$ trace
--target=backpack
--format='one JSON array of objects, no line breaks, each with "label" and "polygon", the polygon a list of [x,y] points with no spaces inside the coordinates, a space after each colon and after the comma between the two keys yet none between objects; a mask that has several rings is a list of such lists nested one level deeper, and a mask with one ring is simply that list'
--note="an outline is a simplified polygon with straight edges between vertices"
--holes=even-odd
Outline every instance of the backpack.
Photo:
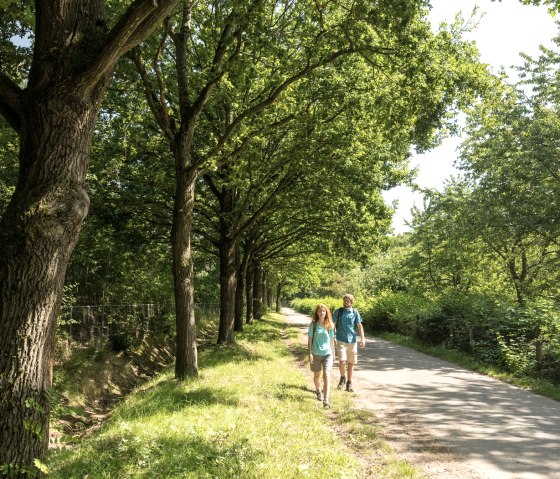
[{"label": "backpack", "polygon": [[[335,310],[335,314],[337,315],[337,321],[341,319],[342,319],[343,307],[340,307]],[[359,314],[358,313],[358,312],[355,308],[351,307],[351,312],[355,315]]]}]

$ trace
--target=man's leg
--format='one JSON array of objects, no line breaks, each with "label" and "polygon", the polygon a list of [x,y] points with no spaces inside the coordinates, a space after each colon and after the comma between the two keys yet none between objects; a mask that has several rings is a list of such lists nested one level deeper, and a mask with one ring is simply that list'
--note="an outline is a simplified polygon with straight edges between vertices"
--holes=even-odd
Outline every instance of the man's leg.
[{"label": "man's leg", "polygon": [[346,387],[346,391],[350,392],[354,392],[352,381],[354,364],[356,363],[357,359],[357,343],[354,343],[350,349],[349,347],[347,359],[348,364],[348,368]]},{"label": "man's leg", "polygon": [[346,373],[346,361],[339,361],[339,368],[341,378],[346,376],[345,371]]},{"label": "man's leg", "polygon": [[343,361],[339,360],[340,381],[337,387],[339,389],[341,389],[346,383],[346,361]]},{"label": "man's leg", "polygon": [[349,384],[352,380],[353,371],[354,363],[350,362],[348,362],[347,375],[347,381]]},{"label": "man's leg", "polygon": [[342,342],[338,341],[336,344],[337,350],[337,354],[339,363],[340,379],[338,386],[337,384],[337,389],[341,389],[346,383],[346,358],[347,360],[346,354],[346,350],[345,346]]}]

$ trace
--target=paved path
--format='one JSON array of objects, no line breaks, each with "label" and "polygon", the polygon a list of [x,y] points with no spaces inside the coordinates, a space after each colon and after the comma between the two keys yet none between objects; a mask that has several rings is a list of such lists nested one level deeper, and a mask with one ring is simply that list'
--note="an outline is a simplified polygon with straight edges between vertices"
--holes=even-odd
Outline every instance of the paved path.
[{"label": "paved path", "polygon": [[[359,350],[359,362],[356,368],[353,382],[357,391],[357,400],[380,416],[393,431],[388,433],[398,443],[398,436],[408,435],[408,450],[416,442],[423,442],[427,436],[432,438],[432,451],[439,448],[442,464],[434,463],[433,457],[424,469],[432,477],[442,478],[519,479],[560,479],[560,403],[473,372],[447,362],[377,338],[366,336],[366,347]],[[284,312],[289,323],[300,328],[303,343],[310,318],[285,307]],[[338,367],[333,368],[333,384],[338,382]],[[423,462],[418,456],[413,462]]]}]

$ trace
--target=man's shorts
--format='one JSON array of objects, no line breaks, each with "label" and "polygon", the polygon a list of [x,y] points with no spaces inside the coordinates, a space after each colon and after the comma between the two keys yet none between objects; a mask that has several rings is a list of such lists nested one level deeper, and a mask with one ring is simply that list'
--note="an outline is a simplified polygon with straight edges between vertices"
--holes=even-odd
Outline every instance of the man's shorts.
[{"label": "man's shorts", "polygon": [[339,362],[342,361],[347,361],[350,363],[357,364],[358,354],[357,342],[352,343],[348,343],[339,341],[337,341],[336,346],[337,354]]},{"label": "man's shorts", "polygon": [[329,373],[332,368],[333,364],[333,354],[327,355],[313,355],[313,360],[311,364],[310,362],[310,367],[311,371],[318,372],[322,370],[322,369]]}]

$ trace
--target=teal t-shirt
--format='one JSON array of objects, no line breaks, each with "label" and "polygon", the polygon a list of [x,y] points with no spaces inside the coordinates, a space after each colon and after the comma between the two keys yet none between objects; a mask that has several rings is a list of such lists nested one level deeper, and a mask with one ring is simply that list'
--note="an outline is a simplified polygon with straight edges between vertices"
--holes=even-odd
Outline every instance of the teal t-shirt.
[{"label": "teal t-shirt", "polygon": [[[357,339],[356,332],[356,327],[357,323],[361,323],[362,319],[358,311],[353,308],[347,310],[344,308],[340,308],[335,311],[333,318],[336,329],[336,340],[339,341],[349,343],[355,343]],[[343,317],[340,317],[341,313]]]},{"label": "teal t-shirt", "polygon": [[332,328],[329,330],[317,324],[315,329],[315,333],[313,335],[313,321],[309,324],[308,333],[308,337],[313,337],[312,347],[312,351],[311,351],[313,355],[327,355],[332,354],[331,341],[334,337],[334,329]]}]

